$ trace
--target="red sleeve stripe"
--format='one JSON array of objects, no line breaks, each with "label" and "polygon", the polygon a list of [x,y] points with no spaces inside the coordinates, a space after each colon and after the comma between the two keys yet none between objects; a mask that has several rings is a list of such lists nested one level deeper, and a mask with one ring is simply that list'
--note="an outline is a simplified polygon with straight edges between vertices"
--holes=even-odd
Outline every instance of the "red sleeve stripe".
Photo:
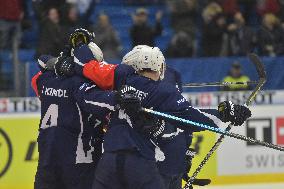
[{"label": "red sleeve stripe", "polygon": [[33,89],[37,96],[40,96],[38,94],[38,90],[37,81],[39,77],[42,73],[40,70],[36,75],[34,75],[31,81],[31,85]]},{"label": "red sleeve stripe", "polygon": [[110,90],[114,88],[114,80],[115,68],[118,66],[116,65],[104,63],[100,63],[96,61],[92,60],[84,65],[83,71],[83,75],[87,78],[91,80],[97,84],[101,89],[106,90]]}]

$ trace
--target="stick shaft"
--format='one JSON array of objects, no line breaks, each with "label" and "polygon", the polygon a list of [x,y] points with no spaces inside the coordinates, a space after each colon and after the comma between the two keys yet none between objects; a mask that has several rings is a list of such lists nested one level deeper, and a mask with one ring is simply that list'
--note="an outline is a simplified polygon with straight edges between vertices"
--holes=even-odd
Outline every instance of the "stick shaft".
[{"label": "stick shaft", "polygon": [[257,144],[263,146],[280,151],[283,151],[284,153],[284,147],[269,143],[255,139],[238,134],[234,133],[218,128],[217,128],[207,125],[189,120],[188,120],[171,115],[156,111],[149,109],[143,108],[142,110],[145,112],[161,117],[173,120],[187,124],[188,124],[203,128],[210,131],[220,134],[223,134],[227,136],[241,140],[248,142]]},{"label": "stick shaft", "polygon": [[184,84],[183,87],[186,88],[205,87],[223,86],[238,85],[251,85],[258,84],[258,82],[256,81],[249,81],[247,82],[216,82],[200,83],[192,83]]},{"label": "stick shaft", "polygon": [[[248,98],[245,103],[245,107],[246,106],[250,105],[252,101],[255,97],[266,81],[266,74],[264,66],[259,58],[256,54],[251,53],[248,56],[251,61],[255,66],[259,77],[259,81],[255,82],[257,83],[257,85],[251,94]],[[202,161],[194,172],[192,176],[188,181],[185,186],[184,189],[189,189],[193,182],[196,178],[198,174],[201,170],[203,167],[208,161],[212,155],[218,148],[223,141],[224,141],[225,135],[226,134],[222,134],[218,139]],[[232,129],[233,125],[232,124],[228,124],[230,125],[224,130],[227,132],[228,132]]]},{"label": "stick shaft", "polygon": [[[208,161],[213,154],[218,148],[223,141],[225,137],[225,134],[222,134],[214,144],[210,150],[206,155],[202,161],[196,169],[193,174],[187,182],[185,186],[184,185],[184,189],[186,189],[190,187],[192,185],[198,174],[204,166]],[[226,131],[230,131],[233,125],[231,123],[226,129]]]}]

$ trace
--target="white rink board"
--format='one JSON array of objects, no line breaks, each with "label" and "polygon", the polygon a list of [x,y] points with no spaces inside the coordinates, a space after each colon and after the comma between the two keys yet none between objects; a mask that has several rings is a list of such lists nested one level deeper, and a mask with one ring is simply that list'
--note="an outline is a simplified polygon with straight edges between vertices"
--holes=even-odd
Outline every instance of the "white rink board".
[{"label": "white rink board", "polygon": [[[284,173],[284,152],[283,152],[256,145],[251,145],[246,142],[234,139],[226,139],[218,150],[217,162],[218,166],[218,175],[238,175],[259,174]],[[246,122],[244,126],[240,127],[235,127],[230,131],[243,135],[264,141],[283,146],[284,142],[284,106],[280,105],[268,106],[262,105],[264,106],[255,106],[251,107],[252,113],[252,118]]]}]

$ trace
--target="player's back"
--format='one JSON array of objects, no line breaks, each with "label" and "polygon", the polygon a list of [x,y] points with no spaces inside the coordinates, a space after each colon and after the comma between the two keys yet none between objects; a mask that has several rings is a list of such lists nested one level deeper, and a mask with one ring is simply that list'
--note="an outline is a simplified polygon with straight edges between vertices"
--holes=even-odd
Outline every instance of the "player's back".
[{"label": "player's back", "polygon": [[[38,89],[41,102],[41,116],[38,141],[39,145],[40,163],[46,164],[50,164],[58,162],[67,164],[84,163],[88,163],[92,162],[91,150],[89,145],[91,138],[92,129],[87,118],[91,115],[82,111],[73,96],[74,90],[75,88],[79,88],[87,80],[75,76],[70,78],[58,77],[52,72],[47,71],[40,76],[37,82]],[[85,148],[86,154],[84,151]]]},{"label": "player's back", "polygon": [[[105,137],[104,148],[107,151],[114,151],[126,149],[138,149],[143,156],[149,159],[153,160],[155,156],[155,146],[151,141],[148,135],[138,132],[133,128],[136,120],[129,120],[120,110],[119,112],[112,114],[112,120],[111,118],[110,128]],[[171,110],[171,106],[175,106],[172,101],[176,102],[176,93],[177,89],[175,87],[164,82],[156,81],[150,79],[136,74],[134,74],[120,83],[127,86],[125,90],[134,90],[136,94],[142,101],[142,106],[146,108],[152,108],[160,111]]]}]

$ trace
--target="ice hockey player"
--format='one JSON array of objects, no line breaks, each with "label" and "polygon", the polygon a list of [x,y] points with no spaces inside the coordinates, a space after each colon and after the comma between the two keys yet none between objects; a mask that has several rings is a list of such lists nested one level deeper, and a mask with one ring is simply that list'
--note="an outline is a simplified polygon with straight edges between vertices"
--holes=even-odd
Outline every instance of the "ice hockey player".
[{"label": "ice hockey player", "polygon": [[[95,82],[99,86],[104,89],[117,89],[124,85],[128,86],[129,90],[134,91],[141,100],[143,107],[150,108],[163,112],[169,112],[180,117],[203,123],[217,127],[219,122],[226,122],[230,121],[235,125],[241,125],[251,114],[249,109],[240,105],[236,105],[227,101],[221,103],[218,110],[200,110],[192,107],[174,86],[161,81],[164,76],[165,61],[162,53],[158,48],[137,46],[124,57],[121,65],[110,65],[92,60],[87,63],[81,69],[75,69],[81,74]],[[145,188],[149,189],[154,188],[165,188],[157,169],[155,161],[163,161],[165,157],[163,153],[157,145],[153,143],[153,140],[145,138],[137,133],[132,128],[136,121],[135,119],[122,120],[118,117],[130,118],[134,116],[128,116],[124,114],[112,115],[110,126],[104,140],[104,147],[105,153],[100,161],[96,171],[95,181],[93,187],[94,189],[107,188]],[[191,130],[191,132],[198,131],[202,129],[192,126],[174,123],[176,125]],[[74,51],[75,57],[80,50],[84,50],[87,46],[82,45]],[[161,135],[163,124],[158,130]],[[156,132],[152,132],[154,137],[158,135]]]},{"label": "ice hockey player", "polygon": [[[110,111],[114,111],[114,104],[119,103],[121,107],[128,108],[123,103],[127,101],[127,97],[121,97],[119,92],[101,91],[98,87],[88,80],[79,76],[67,77],[59,77],[53,71],[49,71],[45,68],[49,61],[66,61],[71,58],[67,58],[60,57],[58,58],[42,55],[39,60],[41,71],[32,78],[32,86],[35,92],[40,99],[41,103],[41,115],[38,140],[39,150],[39,160],[34,187],[36,189],[53,189],[57,188],[64,189],[86,189],[91,188],[94,176],[94,171],[98,161],[102,153],[102,131],[101,127],[105,119],[105,117]],[[135,105],[135,98],[131,98],[131,103]],[[102,102],[109,102],[108,106]],[[137,97],[137,103],[140,103]]]},{"label": "ice hockey player", "polygon": [[[182,129],[175,126],[167,122],[166,124],[165,130],[162,136],[158,139],[159,146],[165,155],[165,160],[163,161],[157,162],[158,167],[165,184],[165,189],[182,189],[182,179],[187,180],[189,179],[187,174],[190,170],[192,162],[191,162],[193,157],[195,153],[194,149],[189,148],[192,142],[193,133],[186,129]],[[165,77],[163,81],[174,86],[181,92],[183,91],[180,73],[167,65],[165,73]],[[210,183],[210,179],[195,179],[194,185],[206,185]]]}]

